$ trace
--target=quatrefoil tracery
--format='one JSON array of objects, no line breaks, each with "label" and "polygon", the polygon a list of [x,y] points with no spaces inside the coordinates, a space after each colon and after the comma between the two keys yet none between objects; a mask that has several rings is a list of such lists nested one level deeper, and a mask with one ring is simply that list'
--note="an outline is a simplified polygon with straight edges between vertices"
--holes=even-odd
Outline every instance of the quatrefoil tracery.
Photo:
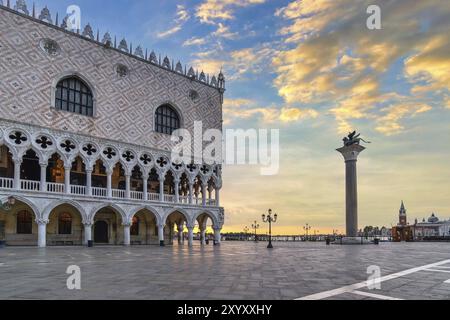
[{"label": "quatrefoil tracery", "polygon": [[97,149],[91,144],[87,144],[82,150],[88,155],[91,156],[96,153],[97,153]]},{"label": "quatrefoil tracery", "polygon": [[205,165],[203,165],[200,170],[202,170],[200,171],[204,174],[207,174],[209,172],[209,168]]},{"label": "quatrefoil tracery", "polygon": [[165,167],[168,163],[166,159],[164,157],[160,157],[157,161],[157,163],[161,168]]},{"label": "quatrefoil tracery", "polygon": [[104,155],[109,159],[111,159],[117,155],[115,151],[111,147],[107,147],[109,148],[106,148],[103,152]]},{"label": "quatrefoil tracery", "polygon": [[187,166],[187,167],[190,172],[193,172],[198,168],[193,164],[192,163]]},{"label": "quatrefoil tracery", "polygon": [[15,144],[20,145],[24,142],[25,142],[29,139],[22,133],[23,132],[17,131],[13,133],[8,137],[15,143]]},{"label": "quatrefoil tracery", "polygon": [[147,165],[152,162],[152,161],[151,157],[147,154],[143,154],[140,158],[140,161],[145,165]]},{"label": "quatrefoil tracery", "polygon": [[127,151],[123,153],[122,156],[127,162],[130,162],[135,158],[132,152],[131,151]]},{"label": "quatrefoil tracery", "polygon": [[60,144],[61,148],[62,148],[68,153],[69,153],[73,150],[77,148],[76,147],[74,143],[70,140],[65,140],[64,142]]},{"label": "quatrefoil tracery", "polygon": [[49,147],[53,145],[53,143],[50,138],[49,138],[45,136],[41,136],[40,138],[36,139],[36,143],[43,149],[47,149]]}]

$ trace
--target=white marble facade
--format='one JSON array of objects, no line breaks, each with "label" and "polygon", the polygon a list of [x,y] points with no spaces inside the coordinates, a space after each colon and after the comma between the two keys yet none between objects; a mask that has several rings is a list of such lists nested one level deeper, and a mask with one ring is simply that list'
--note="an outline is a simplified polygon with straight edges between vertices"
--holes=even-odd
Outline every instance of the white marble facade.
[{"label": "white marble facade", "polygon": [[[8,234],[16,231],[11,215],[18,215],[14,206],[26,207],[32,214],[37,227],[33,225],[32,232],[38,237],[28,237],[42,247],[47,245],[47,226],[52,218],[51,213],[59,207],[70,207],[79,217],[82,224],[82,244],[92,240],[97,213],[105,208],[117,214],[121,222],[121,239],[118,243],[128,245],[133,241],[129,231],[133,224],[133,217],[144,210],[152,215],[152,222],[160,244],[171,243],[175,234],[166,230],[177,227],[179,241],[187,230],[188,243],[192,245],[194,227],[198,225],[204,243],[206,220],[212,223],[216,244],[220,243],[220,231],[224,222],[224,211],[220,204],[219,194],[222,187],[221,164],[210,165],[185,163],[178,165],[170,161],[171,140],[169,135],[155,132],[155,113],[158,106],[169,104],[179,115],[181,127],[193,131],[194,121],[202,121],[204,129],[222,129],[222,105],[225,88],[223,75],[212,77],[181,66],[166,58],[157,58],[153,52],[148,56],[139,45],[133,50],[123,39],[118,46],[109,34],[95,38],[89,25],[80,34],[67,31],[52,21],[48,11],[39,14],[23,8],[24,1],[18,1],[17,7],[0,6],[0,87],[0,142],[2,153],[0,157],[0,197],[4,203],[12,197],[16,200],[12,209],[0,211],[0,241],[3,216],[3,232],[8,243]],[[93,99],[93,117],[55,109],[55,91],[59,80],[72,75],[80,79],[91,88]],[[23,177],[24,163],[30,152],[39,164],[40,178],[28,180]],[[60,164],[59,179],[49,182],[49,161],[56,156]],[[100,164],[104,167],[105,184],[100,187],[93,186],[93,177]],[[83,183],[73,183],[73,176],[78,167],[83,170]],[[21,238],[10,234],[11,239]]]}]

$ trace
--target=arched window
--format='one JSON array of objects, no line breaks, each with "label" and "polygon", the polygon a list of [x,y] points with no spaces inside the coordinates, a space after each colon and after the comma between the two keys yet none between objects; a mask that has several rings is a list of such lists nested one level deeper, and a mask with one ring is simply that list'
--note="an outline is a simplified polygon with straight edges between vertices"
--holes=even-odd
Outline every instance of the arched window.
[{"label": "arched window", "polygon": [[72,216],[68,213],[60,213],[58,219],[58,234],[63,235],[70,235],[72,232]]},{"label": "arched window", "polygon": [[132,222],[132,224],[130,228],[130,234],[133,236],[138,236],[139,234],[139,218],[137,217],[133,217]]},{"label": "arched window", "polygon": [[17,217],[17,234],[32,234],[32,215],[29,211],[25,210],[18,212]]},{"label": "arched window", "polygon": [[172,134],[176,130],[180,128],[180,119],[178,114],[172,106],[166,104],[159,107],[156,111],[156,117],[155,124],[156,132],[167,134]]},{"label": "arched window", "polygon": [[87,116],[93,116],[93,97],[91,89],[81,80],[77,77],[76,76],[65,78],[58,82],[56,87],[55,100],[55,109],[60,110],[67,111]]}]

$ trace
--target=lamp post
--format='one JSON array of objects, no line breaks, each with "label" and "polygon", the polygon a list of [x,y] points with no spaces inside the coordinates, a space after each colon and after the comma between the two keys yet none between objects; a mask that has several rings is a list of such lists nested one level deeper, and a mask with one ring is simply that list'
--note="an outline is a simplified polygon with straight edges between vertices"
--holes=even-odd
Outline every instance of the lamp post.
[{"label": "lamp post", "polygon": [[305,230],[305,241],[309,240],[308,239],[308,235],[309,229],[310,231],[312,227],[307,223],[304,227],[303,225],[303,229]]},{"label": "lamp post", "polygon": [[0,209],[6,211],[10,211],[12,207],[15,203],[15,198],[13,197],[9,197],[5,203],[0,203]]},{"label": "lamp post", "polygon": [[249,230],[248,226],[245,226],[244,229],[245,239],[246,237],[245,241],[248,241],[248,234]]},{"label": "lamp post", "polygon": [[272,218],[272,209],[270,209],[269,208],[268,213],[267,217],[264,213],[262,216],[262,221],[265,223],[269,223],[269,243],[267,248],[271,249],[273,248],[272,243],[272,233],[271,226],[273,222],[274,224],[277,220],[278,215],[275,213]]},{"label": "lamp post", "polygon": [[257,233],[257,229],[261,228],[260,227],[260,226],[257,222],[256,220],[253,225],[252,223],[252,227],[254,230],[255,240],[253,241],[258,242]]}]

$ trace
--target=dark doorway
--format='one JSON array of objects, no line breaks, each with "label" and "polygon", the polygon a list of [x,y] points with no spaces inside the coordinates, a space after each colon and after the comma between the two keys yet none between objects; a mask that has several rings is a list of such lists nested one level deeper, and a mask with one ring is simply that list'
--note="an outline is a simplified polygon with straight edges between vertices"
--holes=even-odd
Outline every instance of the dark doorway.
[{"label": "dark doorway", "polygon": [[108,224],[104,221],[96,221],[94,227],[94,242],[97,243],[109,243],[108,238]]}]

